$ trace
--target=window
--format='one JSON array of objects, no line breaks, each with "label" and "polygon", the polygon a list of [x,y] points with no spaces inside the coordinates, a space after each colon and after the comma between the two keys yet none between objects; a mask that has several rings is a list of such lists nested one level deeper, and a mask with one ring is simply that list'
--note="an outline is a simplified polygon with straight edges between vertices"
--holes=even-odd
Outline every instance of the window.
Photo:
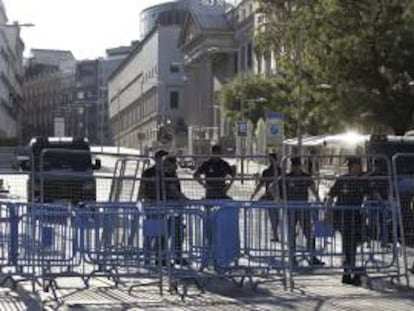
[{"label": "window", "polygon": [[240,65],[241,63],[240,70],[242,72],[244,72],[246,68],[245,66],[246,62],[245,64],[246,56],[246,47],[244,46],[241,47],[240,60]]},{"label": "window", "polygon": [[175,64],[171,64],[170,67],[170,72],[173,73],[179,73],[180,71],[179,65]]},{"label": "window", "polygon": [[253,48],[252,43],[248,43],[247,48],[247,68],[249,71],[252,67],[253,61]]},{"label": "window", "polygon": [[261,54],[258,53],[256,57],[257,57],[257,71],[259,74],[262,73],[262,58]]},{"label": "window", "polygon": [[238,66],[239,58],[239,54],[240,53],[236,52],[234,54],[234,73],[237,74],[238,72],[238,68],[239,70]]},{"label": "window", "polygon": [[174,91],[170,92],[170,108],[173,109],[178,109],[179,105],[179,92],[177,91]]}]

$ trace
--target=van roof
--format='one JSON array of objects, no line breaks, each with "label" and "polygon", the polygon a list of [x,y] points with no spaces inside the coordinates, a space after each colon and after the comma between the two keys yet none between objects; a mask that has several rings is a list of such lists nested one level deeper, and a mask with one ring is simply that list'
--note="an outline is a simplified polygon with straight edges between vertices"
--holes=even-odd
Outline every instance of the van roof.
[{"label": "van roof", "polygon": [[83,137],[79,138],[69,137],[35,137],[30,140],[29,145],[31,147],[38,144],[52,146],[60,146],[79,145],[89,146],[89,144],[88,139]]}]

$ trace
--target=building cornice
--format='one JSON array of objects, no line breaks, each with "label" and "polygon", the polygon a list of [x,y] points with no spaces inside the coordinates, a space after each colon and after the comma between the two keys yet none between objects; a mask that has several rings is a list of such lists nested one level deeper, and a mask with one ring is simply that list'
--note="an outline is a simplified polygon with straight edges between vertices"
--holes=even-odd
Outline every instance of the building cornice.
[{"label": "building cornice", "polygon": [[160,26],[156,26],[139,42],[138,42],[136,46],[130,53],[113,72],[108,78],[108,83],[112,81],[121,71],[127,67],[129,63],[133,60],[135,56],[139,54],[147,42],[155,33],[159,31]]}]

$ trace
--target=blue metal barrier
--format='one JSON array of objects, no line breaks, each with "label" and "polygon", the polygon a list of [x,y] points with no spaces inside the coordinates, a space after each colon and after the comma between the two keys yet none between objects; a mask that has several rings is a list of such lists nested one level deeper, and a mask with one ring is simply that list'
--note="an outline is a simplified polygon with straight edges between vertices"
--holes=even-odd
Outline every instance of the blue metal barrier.
[{"label": "blue metal barrier", "polygon": [[[292,278],[306,266],[293,264],[296,258],[310,258],[315,255],[325,261],[325,265],[318,268],[323,272],[345,268],[340,259],[343,253],[336,242],[336,231],[351,223],[343,224],[341,216],[344,211],[353,211],[362,216],[359,230],[364,237],[357,254],[358,261],[366,271],[390,270],[398,259],[398,248],[384,246],[384,235],[389,235],[385,220],[389,217],[391,208],[374,202],[368,202],[363,206],[350,206],[332,207],[336,218],[336,225],[328,222],[326,216],[329,212],[323,204],[306,202],[275,202],[271,201],[241,202],[226,200],[198,200],[194,201],[170,201],[157,205],[150,203],[87,203],[75,207],[62,204],[36,204],[4,203],[0,204],[0,267],[12,268],[9,276],[19,275],[34,280],[42,279],[54,283],[56,278],[67,276],[80,276],[87,286],[90,278],[96,275],[110,276],[118,284],[123,277],[134,278],[153,278],[162,287],[163,278],[167,277],[172,282],[188,279],[207,281],[215,277],[237,279],[242,283],[248,278],[252,284],[258,284],[256,279],[281,280],[286,285],[289,273]],[[307,215],[310,228],[302,242],[297,243],[296,223],[301,215]],[[316,239],[315,248],[301,246],[306,239]]]},{"label": "blue metal barrier", "polygon": [[234,204],[223,203],[225,204],[211,215],[212,221],[212,242],[213,248],[212,253],[214,257],[214,263],[217,268],[226,267],[230,266],[236,262],[240,256],[240,242],[239,217],[240,207]]}]

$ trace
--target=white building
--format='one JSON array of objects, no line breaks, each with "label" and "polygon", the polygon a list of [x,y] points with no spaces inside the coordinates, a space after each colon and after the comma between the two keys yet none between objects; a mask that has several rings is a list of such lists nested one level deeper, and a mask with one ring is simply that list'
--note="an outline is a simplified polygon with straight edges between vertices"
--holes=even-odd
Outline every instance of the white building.
[{"label": "white building", "polygon": [[[183,118],[183,89],[186,83],[184,74],[180,65],[183,61],[182,55],[177,46],[178,38],[180,31],[180,26],[176,25],[163,26],[159,25],[147,34],[130,55],[110,77],[108,85],[109,109],[109,117],[113,127],[114,144],[121,146],[138,148],[145,150],[157,148],[162,146],[166,148],[174,148],[180,146],[180,130],[185,126]],[[170,140],[165,138],[169,135],[163,135],[169,131]]]},{"label": "white building", "polygon": [[18,136],[17,119],[22,102],[23,63],[23,56],[24,44],[20,37],[20,29],[18,25],[3,26],[8,23],[5,7],[2,0],[0,0],[0,139],[16,139]]},{"label": "white building", "polygon": [[128,46],[123,46],[112,48],[106,50],[106,58],[98,58],[98,87],[97,91],[98,97],[98,105],[97,114],[95,117],[96,127],[99,134],[99,141],[101,145],[112,145],[112,129],[109,121],[108,104],[108,80],[111,75],[128,56],[132,52],[134,47],[137,42],[133,42]]}]

